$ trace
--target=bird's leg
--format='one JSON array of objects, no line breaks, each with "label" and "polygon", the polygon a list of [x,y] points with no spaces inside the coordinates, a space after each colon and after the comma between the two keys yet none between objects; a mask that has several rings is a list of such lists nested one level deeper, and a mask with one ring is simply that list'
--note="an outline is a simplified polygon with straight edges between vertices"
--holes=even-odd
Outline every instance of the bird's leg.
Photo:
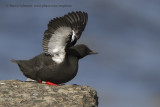
[{"label": "bird's leg", "polygon": [[45,81],[40,81],[40,83],[43,83],[54,86],[60,86],[57,84],[55,84],[51,82]]},{"label": "bird's leg", "polygon": [[55,84],[51,82],[47,82],[45,83],[49,85],[60,86],[57,84]]}]

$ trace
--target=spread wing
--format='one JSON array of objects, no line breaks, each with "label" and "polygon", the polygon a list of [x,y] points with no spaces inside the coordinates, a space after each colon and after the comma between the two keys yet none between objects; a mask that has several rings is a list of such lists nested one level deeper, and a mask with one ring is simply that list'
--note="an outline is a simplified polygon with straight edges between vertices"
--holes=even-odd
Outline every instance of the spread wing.
[{"label": "spread wing", "polygon": [[48,54],[52,55],[53,56],[54,54],[58,54],[59,52],[63,52],[66,46],[70,41],[72,39],[70,39],[72,35],[72,30],[70,24],[68,23],[67,22],[63,17],[59,17],[61,18],[56,18],[50,21],[48,25],[48,29],[45,31],[43,41],[43,48],[45,53]]},{"label": "spread wing", "polygon": [[62,17],[55,18],[49,22],[48,27],[48,29],[44,32],[43,43],[42,45],[43,47],[44,52],[48,55],[54,56],[59,55],[57,56],[62,57],[65,53],[68,48],[74,45],[79,38],[80,38],[81,34],[83,31],[86,25],[88,18],[88,17],[87,13],[78,11],[80,12],[72,12],[67,14]]},{"label": "spread wing", "polygon": [[75,12],[69,13],[63,17],[71,24],[71,25],[73,32],[73,33],[71,40],[72,38],[71,42],[72,47],[80,37],[83,31],[84,30],[88,20],[88,14],[84,12],[78,11],[80,12]]}]

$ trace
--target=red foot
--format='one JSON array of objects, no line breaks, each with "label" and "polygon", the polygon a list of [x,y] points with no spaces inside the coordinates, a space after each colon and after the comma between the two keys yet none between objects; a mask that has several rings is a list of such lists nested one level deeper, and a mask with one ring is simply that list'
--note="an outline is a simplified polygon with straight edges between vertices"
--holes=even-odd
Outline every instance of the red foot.
[{"label": "red foot", "polygon": [[[55,84],[51,82],[46,82],[44,83],[49,85],[56,86],[60,86],[57,84]],[[42,81],[39,82],[42,83]]]},{"label": "red foot", "polygon": [[60,86],[57,84],[55,84],[51,82],[46,82],[46,84],[56,86]]}]

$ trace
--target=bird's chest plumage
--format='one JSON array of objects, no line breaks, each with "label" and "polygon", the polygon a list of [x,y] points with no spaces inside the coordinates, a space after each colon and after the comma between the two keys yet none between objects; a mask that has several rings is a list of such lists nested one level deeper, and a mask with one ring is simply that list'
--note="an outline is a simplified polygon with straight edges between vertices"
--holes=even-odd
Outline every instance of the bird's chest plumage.
[{"label": "bird's chest plumage", "polygon": [[67,57],[62,63],[57,63],[52,60],[52,58],[49,58],[47,62],[46,61],[45,59],[44,63],[45,65],[44,66],[40,71],[38,74],[41,80],[46,81],[50,81],[54,83],[64,83],[69,81],[75,77],[77,73],[78,69],[78,60],[76,58],[72,58],[68,57],[70,58]]},{"label": "bird's chest plumage", "polygon": [[58,73],[60,77],[65,78],[70,78],[74,77],[77,73],[78,69],[78,60],[74,59],[65,59],[64,62],[61,63],[56,65],[57,67],[54,69],[57,70],[57,75]]}]

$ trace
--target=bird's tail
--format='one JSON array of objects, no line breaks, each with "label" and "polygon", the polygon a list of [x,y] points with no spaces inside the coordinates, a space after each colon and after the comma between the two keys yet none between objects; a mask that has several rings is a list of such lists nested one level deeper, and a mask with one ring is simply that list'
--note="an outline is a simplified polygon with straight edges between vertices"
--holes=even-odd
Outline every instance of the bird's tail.
[{"label": "bird's tail", "polygon": [[14,63],[17,63],[17,60],[11,59],[10,61]]}]

